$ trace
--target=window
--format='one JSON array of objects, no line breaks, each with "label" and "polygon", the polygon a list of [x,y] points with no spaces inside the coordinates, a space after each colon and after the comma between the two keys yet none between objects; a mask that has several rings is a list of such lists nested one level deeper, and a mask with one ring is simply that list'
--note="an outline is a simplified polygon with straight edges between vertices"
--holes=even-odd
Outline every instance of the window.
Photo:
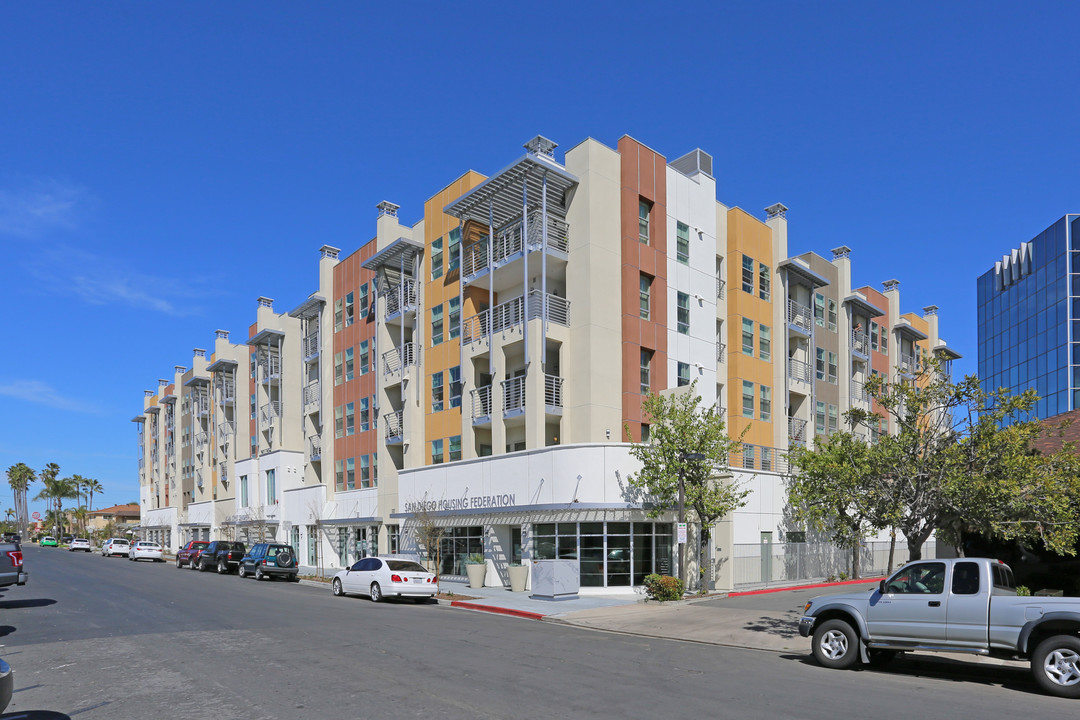
[{"label": "window", "polygon": [[345,430],[347,437],[355,434],[355,402],[350,402],[345,405]]},{"label": "window", "polygon": [[335,302],[334,311],[334,328],[335,332],[342,330],[342,318],[343,314],[342,307],[342,300],[338,298]]},{"label": "window", "polygon": [[945,564],[940,562],[931,562],[907,566],[901,570],[888,581],[887,587],[888,593],[905,594],[940,594],[944,592],[945,576]]},{"label": "window", "polygon": [[365,283],[360,286],[359,316],[363,318],[368,316],[369,311],[368,283]]},{"label": "window", "polygon": [[450,299],[448,303],[449,309],[448,313],[449,317],[449,336],[451,339],[460,337],[461,331],[461,322],[460,299],[455,297]]},{"label": "window", "polygon": [[458,269],[460,262],[461,228],[454,228],[449,233],[449,238],[447,250],[448,254],[447,263],[447,273]]},{"label": "window", "polygon": [[761,420],[766,422],[771,421],[771,388],[767,386],[761,385],[759,388],[760,392],[759,405],[759,415]]},{"label": "window", "polygon": [[252,420],[256,419],[256,395],[251,393],[250,398],[250,417]]},{"label": "window", "polygon": [[763,263],[759,263],[759,298],[766,301],[770,300],[771,294],[771,279],[769,267]]},{"label": "window", "polygon": [[878,340],[879,327],[877,323],[872,321],[870,325],[870,341],[872,350],[879,350],[879,338]]},{"label": "window", "polygon": [[676,242],[676,256],[677,262],[687,265],[689,264],[689,226],[681,222],[677,222]]},{"label": "window", "polygon": [[346,382],[353,380],[355,375],[354,352],[354,348],[349,348],[345,349],[344,356],[345,360],[344,365],[344,378]]},{"label": "window", "polygon": [[248,507],[248,479],[247,475],[242,475],[240,478],[240,501],[241,507]]},{"label": "window", "polygon": [[350,292],[345,296],[344,317],[344,326],[348,327],[352,325],[354,321],[354,293]]},{"label": "window", "polygon": [[880,348],[882,353],[888,354],[889,350],[888,344],[889,344],[888,338],[888,334],[885,328],[882,326],[880,333]]},{"label": "window", "polygon": [[651,429],[650,425],[646,423],[641,423],[641,443],[649,442],[651,435]]},{"label": "window", "polygon": [[651,389],[651,363],[653,356],[653,351],[648,349],[642,348],[640,352],[640,390],[642,394],[648,394]]},{"label": "window", "polygon": [[815,376],[817,380],[825,380],[826,374],[826,351],[822,348],[815,348]]},{"label": "window", "polygon": [[754,294],[754,267],[755,261],[750,257],[744,255],[742,259],[742,290],[752,295]]},{"label": "window", "polygon": [[372,456],[372,487],[377,487],[378,483],[378,454],[374,453]]},{"label": "window", "polygon": [[677,386],[680,387],[690,385],[690,368],[688,363],[678,362],[677,365]]},{"label": "window", "polygon": [[955,564],[953,568],[952,589],[952,593],[958,595],[973,595],[978,594],[980,587],[980,579],[979,564],[972,562],[960,562]]},{"label": "window", "polygon": [[335,385],[340,385],[343,381],[343,374],[342,353],[339,352],[334,354],[334,359]]},{"label": "window", "polygon": [[370,469],[370,456],[365,454],[360,457],[360,488],[371,488]]},{"label": "window", "polygon": [[826,432],[826,403],[818,401],[816,402],[815,415],[815,433],[818,435],[824,435]]},{"label": "window", "polygon": [[754,321],[743,317],[742,322],[742,353],[753,356],[754,352]]},{"label": "window", "polygon": [[370,427],[370,399],[366,397],[360,399],[359,403],[360,405],[360,431],[363,432],[368,431]]},{"label": "window", "polygon": [[754,382],[744,380],[742,383],[742,404],[744,417],[753,418],[755,414],[754,391]]},{"label": "window", "polygon": [[823,295],[817,292],[814,297],[814,314],[815,324],[819,327],[825,327],[825,299]]},{"label": "window", "polygon": [[837,384],[838,380],[838,355],[830,350],[828,353],[828,383]]},{"label": "window", "polygon": [[832,299],[827,299],[827,321],[828,329],[833,332],[837,332],[837,306],[836,301]]},{"label": "window", "polygon": [[651,204],[643,199],[639,199],[639,241],[643,244],[649,244],[650,240],[650,222]]},{"label": "window", "polygon": [[400,549],[400,530],[398,525],[394,524],[386,524],[388,550],[389,554],[394,555],[399,553]]},{"label": "window", "polygon": [[439,464],[443,463],[443,439],[431,441],[431,464]]},{"label": "window", "polygon": [[639,295],[640,317],[649,321],[651,314],[651,289],[652,279],[649,275],[641,274],[639,280]]},{"label": "window", "polygon": [[830,434],[835,433],[838,428],[838,406],[832,404],[828,404],[828,429]]},{"label": "window", "polygon": [[678,291],[677,296],[677,331],[681,334],[689,334],[690,312],[689,295]]},{"label": "window", "polygon": [[335,422],[335,438],[338,439],[344,437],[344,423],[343,406],[338,406],[334,408]]},{"label": "window", "polygon": [[362,375],[368,372],[370,368],[369,340],[365,340],[360,343],[359,350],[359,370],[361,375]]},{"label": "window", "polygon": [[461,435],[449,437],[449,461],[461,460]]},{"label": "window", "polygon": [[431,279],[435,280],[443,276],[443,238],[441,237],[432,242],[431,261]]},{"label": "window", "polygon": [[356,489],[355,458],[348,458],[346,461],[346,490],[352,490]]},{"label": "window", "polygon": [[444,373],[442,371],[431,374],[431,412],[438,412],[444,410]]},{"label": "window", "polygon": [[752,469],[755,467],[755,446],[744,444],[742,452],[743,458],[743,468]]},{"label": "window", "polygon": [[768,361],[771,357],[771,332],[770,327],[763,325],[759,325],[759,355],[760,359]]},{"label": "window", "polygon": [[335,487],[337,491],[344,491],[345,487],[344,472],[344,460],[335,460]]},{"label": "window", "polygon": [[276,469],[270,469],[266,471],[266,487],[268,504],[277,504],[276,481]]},{"label": "window", "polygon": [[461,404],[462,387],[460,366],[456,366],[449,369],[450,387],[450,408],[459,408]]},{"label": "window", "polygon": [[431,309],[431,345],[435,346],[443,342],[443,306],[441,304]]}]

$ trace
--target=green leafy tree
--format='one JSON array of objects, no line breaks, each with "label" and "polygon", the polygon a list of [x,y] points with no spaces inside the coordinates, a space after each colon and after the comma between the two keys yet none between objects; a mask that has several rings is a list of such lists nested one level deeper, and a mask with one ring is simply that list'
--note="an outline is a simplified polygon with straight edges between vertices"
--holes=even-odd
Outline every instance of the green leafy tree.
[{"label": "green leafy tree", "polygon": [[[741,437],[733,440],[727,433],[724,419],[715,405],[703,409],[696,389],[696,381],[684,390],[662,395],[650,393],[642,403],[643,416],[650,422],[650,436],[648,442],[632,443],[630,453],[641,465],[641,470],[628,478],[631,487],[647,495],[652,504],[648,512],[650,517],[657,517],[677,509],[681,476],[684,484],[685,505],[692,522],[700,523],[699,543],[696,549],[699,561],[707,544],[712,523],[745,504],[750,491],[741,489],[733,483],[720,480],[718,476],[727,472],[729,454],[742,451]],[[688,454],[702,454],[705,460],[686,460]]]}]

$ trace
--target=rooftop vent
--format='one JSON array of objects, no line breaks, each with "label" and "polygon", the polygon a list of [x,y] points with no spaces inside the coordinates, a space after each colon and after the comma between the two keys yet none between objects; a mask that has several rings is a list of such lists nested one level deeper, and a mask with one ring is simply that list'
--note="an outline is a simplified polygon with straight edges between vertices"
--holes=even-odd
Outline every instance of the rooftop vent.
[{"label": "rooftop vent", "polygon": [[195,357],[205,358],[205,353],[206,353],[205,349],[195,348],[193,351]]},{"label": "rooftop vent", "polygon": [[713,160],[712,156],[700,149],[696,149],[675,160],[670,163],[671,167],[688,177],[700,173],[713,177]]},{"label": "rooftop vent", "polygon": [[169,384],[169,380],[165,379],[158,379],[158,383],[159,389],[163,388]]},{"label": "rooftop vent", "polygon": [[935,305],[930,305],[923,308],[924,317],[929,316],[934,316],[938,314],[939,307]]},{"label": "rooftop vent", "polygon": [[149,397],[155,394],[154,393],[154,392],[150,390],[144,390],[144,397]]},{"label": "rooftop vent", "polygon": [[851,252],[851,248],[847,246],[839,246],[839,247],[832,249],[833,257],[834,260],[845,258],[849,257]]},{"label": "rooftop vent", "polygon": [[214,332],[217,339],[228,340],[229,336],[229,331],[219,329]]},{"label": "rooftop vent", "polygon": [[174,369],[178,374],[182,374],[186,372],[187,368],[188,367],[180,365],[176,365],[175,364]]},{"label": "rooftop vent", "polygon": [[339,248],[334,247],[329,245],[325,245],[320,248],[320,256],[326,258],[337,259],[340,251]]},{"label": "rooftop vent", "polygon": [[895,279],[891,279],[883,282],[882,284],[884,292],[899,291],[900,281]]},{"label": "rooftop vent", "polygon": [[378,210],[378,216],[381,217],[387,215],[393,217],[397,217],[397,212],[400,206],[388,201],[382,201],[376,206]]},{"label": "rooftop vent", "polygon": [[259,307],[264,307],[272,309],[273,305],[273,299],[261,296],[257,300],[257,302]]},{"label": "rooftop vent", "polygon": [[548,157],[553,157],[554,150],[557,146],[557,143],[540,135],[538,135],[523,145],[531,153]]},{"label": "rooftop vent", "polygon": [[769,220],[776,218],[786,218],[787,207],[781,203],[777,203],[769,206],[765,209],[767,218]]}]

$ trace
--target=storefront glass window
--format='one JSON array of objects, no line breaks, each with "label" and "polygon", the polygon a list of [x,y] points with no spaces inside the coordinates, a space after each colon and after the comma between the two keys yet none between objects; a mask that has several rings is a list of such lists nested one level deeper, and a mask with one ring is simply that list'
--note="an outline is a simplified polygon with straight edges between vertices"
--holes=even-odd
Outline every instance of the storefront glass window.
[{"label": "storefront glass window", "polygon": [[440,543],[440,574],[466,576],[465,564],[470,554],[483,554],[483,530],[482,526],[448,528]]},{"label": "storefront glass window", "polygon": [[641,585],[645,576],[654,572],[670,576],[672,548],[671,525],[662,523],[593,522],[589,523],[543,523],[533,525],[533,559],[577,559],[580,551],[581,586],[586,587],[608,587]]}]

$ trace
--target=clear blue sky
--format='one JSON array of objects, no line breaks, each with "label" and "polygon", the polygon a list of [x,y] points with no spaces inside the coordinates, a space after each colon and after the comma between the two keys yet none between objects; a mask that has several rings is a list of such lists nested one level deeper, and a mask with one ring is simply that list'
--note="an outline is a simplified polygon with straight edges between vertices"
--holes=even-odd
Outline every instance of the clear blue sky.
[{"label": "clear blue sky", "polygon": [[[98,478],[107,489],[101,505],[137,499],[135,415],[141,411],[142,391],[190,360],[192,347],[211,348],[216,327],[243,337],[261,294],[290,309],[315,288],[318,247],[327,242],[350,252],[374,235],[375,203],[385,199],[401,204],[404,222],[418,220],[424,200],[468,168],[491,174],[519,155],[523,141],[541,133],[568,147],[589,135],[612,145],[626,132],[671,158],[699,146],[714,155],[719,199],[757,214],[774,201],[788,205],[791,253],[849,245],[859,285],[900,278],[903,312],[940,305],[942,335],[965,356],[960,371],[976,369],[975,279],[1004,253],[1067,212],[1078,212],[1080,6],[1075,3],[615,3],[443,3],[277,2],[179,3],[0,3],[0,329],[0,469],[19,461]],[[12,500],[5,481],[0,488],[0,513]]]}]

